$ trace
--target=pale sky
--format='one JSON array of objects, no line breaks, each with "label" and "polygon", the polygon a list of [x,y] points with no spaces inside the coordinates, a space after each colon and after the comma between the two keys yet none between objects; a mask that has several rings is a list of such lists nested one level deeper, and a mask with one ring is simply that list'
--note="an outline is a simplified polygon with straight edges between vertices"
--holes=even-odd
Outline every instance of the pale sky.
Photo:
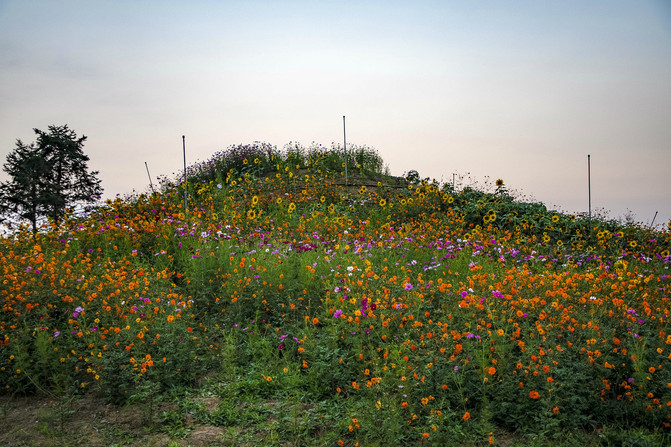
[{"label": "pale sky", "polygon": [[182,135],[186,135],[187,163],[205,160],[218,151],[235,144],[263,141],[282,147],[288,142],[343,143],[342,115],[347,115],[347,143],[375,147],[396,176],[414,168],[422,176],[450,182],[454,173],[480,182],[502,178],[509,188],[565,212],[587,212],[587,154],[591,154],[592,209],[606,208],[614,219],[631,210],[640,222],[666,223],[671,219],[671,0],[455,1],[302,1],[0,0],[0,163],[14,149],[16,140],[35,141],[32,129],[64,124],[89,138],[85,147],[91,169],[99,170],[106,197],[147,190],[146,161],[153,177],[173,174],[182,168]]}]

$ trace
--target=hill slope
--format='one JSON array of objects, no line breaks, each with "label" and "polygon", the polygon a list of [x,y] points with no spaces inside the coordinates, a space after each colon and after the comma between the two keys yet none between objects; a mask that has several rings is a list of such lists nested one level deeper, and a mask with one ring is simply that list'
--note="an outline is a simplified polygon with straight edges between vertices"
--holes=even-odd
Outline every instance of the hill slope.
[{"label": "hill slope", "polygon": [[[546,426],[546,435],[577,436],[572,430],[603,426],[668,433],[671,396],[671,334],[668,330],[671,233],[548,212],[542,204],[515,202],[502,183],[491,193],[468,189],[457,191],[414,174],[401,179],[386,175],[382,161],[373,149],[359,148],[349,154],[345,181],[343,152],[315,147],[280,151],[263,144],[234,147],[188,169],[187,204],[184,208],[184,183],[165,179],[160,192],[111,201],[86,218],[72,218],[60,227],[43,231],[34,239],[26,232],[0,240],[3,309],[0,324],[0,381],[7,394],[95,395],[107,402],[146,401],[149,396],[183,396],[204,385],[223,402],[216,408],[197,412],[204,422],[225,426],[249,423],[228,411],[245,401],[297,398],[313,411],[304,435],[315,439],[314,445],[355,442],[405,445],[489,442],[490,433],[534,433]],[[191,410],[182,405],[170,418],[177,425]],[[296,431],[278,433],[282,442],[290,442]]]}]

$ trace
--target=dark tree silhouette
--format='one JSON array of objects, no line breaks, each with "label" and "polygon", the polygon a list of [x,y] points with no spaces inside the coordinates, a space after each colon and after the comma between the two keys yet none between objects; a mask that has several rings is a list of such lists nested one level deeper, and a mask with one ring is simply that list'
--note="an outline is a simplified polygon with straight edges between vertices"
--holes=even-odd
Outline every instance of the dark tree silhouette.
[{"label": "dark tree silhouette", "polygon": [[78,204],[94,202],[102,193],[100,182],[96,177],[97,171],[89,172],[87,165],[89,157],[83,153],[83,146],[86,136],[78,137],[74,131],[64,126],[49,126],[47,133],[34,128],[38,142],[27,145],[18,140],[14,151],[9,154],[3,169],[12,179],[0,184],[0,209],[4,215],[10,214],[29,220],[35,233],[37,230],[38,217],[49,217],[55,224],[62,220],[68,207]]},{"label": "dark tree silhouette", "polygon": [[12,177],[11,181],[0,183],[0,209],[3,215],[13,215],[30,222],[35,233],[37,229],[37,222],[39,217],[45,214],[45,204],[46,180],[49,174],[46,162],[33,144],[25,145],[21,140],[17,140],[16,149],[8,155],[7,160],[3,167],[4,171]]}]

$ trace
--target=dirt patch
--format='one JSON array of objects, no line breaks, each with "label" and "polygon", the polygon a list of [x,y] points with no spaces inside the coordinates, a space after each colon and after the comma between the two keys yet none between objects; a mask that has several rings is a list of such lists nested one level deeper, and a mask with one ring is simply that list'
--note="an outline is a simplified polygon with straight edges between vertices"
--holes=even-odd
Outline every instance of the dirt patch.
[{"label": "dirt patch", "polygon": [[[162,433],[151,433],[151,428],[145,425],[146,416],[141,408],[130,406],[103,405],[95,397],[89,396],[73,399],[52,400],[44,397],[9,397],[3,395],[0,399],[0,415],[7,423],[0,424],[0,445],[16,447],[38,446],[55,447],[66,446],[109,447],[110,444],[147,446],[151,445],[166,446],[170,438]],[[164,403],[159,412],[172,406]]]},{"label": "dirt patch", "polygon": [[0,414],[4,420],[12,422],[0,424],[0,445],[15,446],[29,446],[38,445],[43,446],[82,445],[85,439],[89,445],[105,445],[100,432],[101,422],[104,416],[104,409],[93,398],[85,398],[74,400],[53,400],[49,398],[29,397],[11,398],[4,396],[0,400]]},{"label": "dirt patch", "polygon": [[221,399],[217,397],[199,397],[192,399],[196,402],[203,404],[204,407],[208,414],[211,414],[218,409],[220,405]]},{"label": "dirt patch", "polygon": [[225,431],[222,427],[208,426],[197,426],[189,434],[189,436],[180,444],[195,447],[203,447],[215,445],[220,445],[223,439]]}]

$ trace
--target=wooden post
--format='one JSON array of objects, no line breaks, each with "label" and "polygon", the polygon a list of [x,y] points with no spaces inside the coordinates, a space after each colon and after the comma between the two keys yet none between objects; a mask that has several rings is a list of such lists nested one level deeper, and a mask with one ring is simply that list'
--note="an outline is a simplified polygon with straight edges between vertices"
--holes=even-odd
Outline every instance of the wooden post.
[{"label": "wooden post", "polygon": [[184,135],[182,136],[183,142],[183,149],[184,171],[184,202],[185,214],[188,208],[187,191],[187,172],[186,165],[185,144],[185,137]]},{"label": "wooden post", "polygon": [[150,186],[152,190],[152,192],[155,192],[153,186],[152,180],[149,171],[148,166],[146,161],[145,160],[145,165],[147,172],[150,183]]},{"label": "wooden post", "polygon": [[590,156],[588,153],[588,214],[590,221],[592,216],[591,211],[591,163]]},{"label": "wooden post", "polygon": [[345,169],[346,185],[348,185],[348,166],[346,142],[346,137],[345,116],[343,116],[343,128],[344,144],[345,164]]}]

